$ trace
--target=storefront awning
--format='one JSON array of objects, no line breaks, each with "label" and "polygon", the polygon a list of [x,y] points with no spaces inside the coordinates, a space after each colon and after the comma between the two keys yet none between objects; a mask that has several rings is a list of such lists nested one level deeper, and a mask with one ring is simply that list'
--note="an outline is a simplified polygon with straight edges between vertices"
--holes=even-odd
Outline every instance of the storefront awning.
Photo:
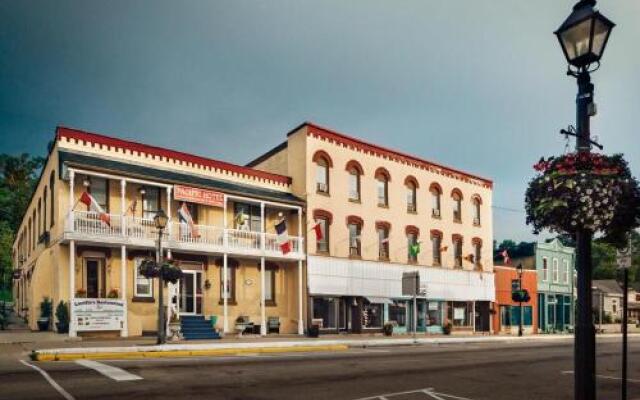
[{"label": "storefront awning", "polygon": [[393,304],[393,302],[391,299],[384,297],[366,297],[366,298],[370,303],[377,304]]}]

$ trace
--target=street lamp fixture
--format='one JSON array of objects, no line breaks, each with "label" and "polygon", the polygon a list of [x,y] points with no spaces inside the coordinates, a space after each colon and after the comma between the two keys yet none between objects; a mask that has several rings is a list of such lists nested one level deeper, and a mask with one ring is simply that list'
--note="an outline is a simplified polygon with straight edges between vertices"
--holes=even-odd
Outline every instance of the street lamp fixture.
[{"label": "street lamp fixture", "polygon": [[579,69],[587,68],[591,63],[598,63],[603,54],[611,31],[615,24],[593,8],[596,4],[596,0],[581,0],[574,6],[571,14],[554,33],[556,34],[568,63]]},{"label": "street lamp fixture", "polygon": [[146,193],[146,188],[143,186],[141,186],[138,191],[141,196],[144,196]]},{"label": "street lamp fixture", "polygon": [[163,230],[165,229],[168,222],[168,217],[164,210],[160,209],[153,218],[155,226],[158,230]]},{"label": "street lamp fixture", "polygon": [[84,178],[82,183],[85,188],[86,188],[90,187],[91,183],[91,181],[89,177],[88,176]]}]

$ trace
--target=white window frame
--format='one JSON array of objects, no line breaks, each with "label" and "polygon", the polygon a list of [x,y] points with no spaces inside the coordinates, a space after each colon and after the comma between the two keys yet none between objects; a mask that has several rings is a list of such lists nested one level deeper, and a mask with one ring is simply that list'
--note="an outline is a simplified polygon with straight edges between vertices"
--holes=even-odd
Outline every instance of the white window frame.
[{"label": "white window frame", "polygon": [[542,280],[546,282],[547,280],[548,282],[548,259],[547,257],[543,257],[543,261],[542,270],[543,274],[542,275]]},{"label": "white window frame", "polygon": [[559,262],[557,258],[554,258],[553,260],[553,264],[552,269],[553,267],[552,276],[554,284],[559,282]]},{"label": "white window frame", "polygon": [[569,284],[570,269],[568,260],[563,260],[563,281],[565,284]]},{"label": "white window frame", "polygon": [[138,269],[140,264],[145,258],[134,258],[134,280],[133,285],[134,297],[145,298],[153,298],[154,287],[153,286],[153,278],[146,278],[141,276],[141,279],[147,280],[149,285],[149,294],[140,294],[138,291],[138,277],[139,273]]}]

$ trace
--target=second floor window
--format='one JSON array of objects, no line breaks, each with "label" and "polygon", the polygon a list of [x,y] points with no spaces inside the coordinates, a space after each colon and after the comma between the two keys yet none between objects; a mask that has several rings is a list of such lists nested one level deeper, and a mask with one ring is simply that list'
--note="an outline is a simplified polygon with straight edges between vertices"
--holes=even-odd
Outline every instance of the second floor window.
[{"label": "second floor window", "polygon": [[360,173],[355,167],[351,167],[348,172],[349,174],[348,182],[349,198],[350,200],[359,201],[360,199]]},{"label": "second floor window", "polygon": [[321,233],[321,237],[316,242],[317,247],[316,251],[322,253],[329,253],[329,226],[327,218],[316,218],[316,222]]},{"label": "second floor window", "polygon": [[153,219],[157,213],[160,209],[160,188],[156,187],[148,187],[144,189],[142,196],[142,215],[144,219]]},{"label": "second floor window", "polygon": [[557,259],[553,259],[553,282],[558,282],[559,280],[559,266],[558,261]]},{"label": "second floor window", "polygon": [[569,270],[570,270],[569,266],[569,262],[566,260],[564,260],[563,263],[563,282],[566,284],[570,283],[569,282]]},{"label": "second floor window", "polygon": [[239,230],[246,231],[260,232],[262,228],[261,225],[261,215],[259,206],[245,203],[235,203],[234,208],[234,228]]},{"label": "second floor window", "polygon": [[322,193],[329,193],[329,164],[325,158],[321,157],[317,159],[316,168],[316,188],[317,192]]},{"label": "second floor window", "polygon": [[436,266],[440,266],[441,264],[441,235],[433,234],[432,233],[431,239],[432,243],[433,265]]},{"label": "second floor window", "polygon": [[543,281],[547,281],[548,279],[548,260],[547,258],[543,258],[542,273],[542,279]]},{"label": "second floor window", "polygon": [[460,238],[456,238],[453,243],[454,253],[454,267],[458,268],[462,268],[462,262],[463,258],[462,253],[462,239]]},{"label": "second floor window", "polygon": [[88,191],[104,211],[105,212],[109,212],[109,201],[108,203],[109,195],[109,189],[108,180],[104,178],[100,178],[92,177],[90,181],[90,185],[88,187]]},{"label": "second floor window", "polygon": [[416,263],[417,261],[419,250],[419,246],[417,238],[417,235],[414,233],[408,233],[407,236],[408,259],[409,263]]},{"label": "second floor window", "polygon": [[389,260],[389,229],[385,227],[379,227],[377,230],[378,235],[379,253],[379,258],[383,260]]},{"label": "second floor window", "polygon": [[474,263],[477,269],[482,267],[481,261],[482,245],[480,242],[476,242],[475,244],[474,242]]},{"label": "second floor window", "polygon": [[410,212],[415,212],[417,211],[416,200],[416,185],[412,182],[408,182],[407,185],[407,211]]},{"label": "second floor window", "polygon": [[349,256],[361,256],[361,237],[360,239],[361,231],[361,226],[356,223],[348,223],[349,239]]}]

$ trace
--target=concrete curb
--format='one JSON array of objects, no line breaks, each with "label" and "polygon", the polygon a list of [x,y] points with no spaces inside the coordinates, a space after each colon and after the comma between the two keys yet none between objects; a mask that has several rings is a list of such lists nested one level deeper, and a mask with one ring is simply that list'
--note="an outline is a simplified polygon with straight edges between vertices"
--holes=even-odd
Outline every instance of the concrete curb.
[{"label": "concrete curb", "polygon": [[[241,354],[328,351],[338,351],[354,348],[404,346],[433,344],[437,345],[450,344],[479,343],[499,343],[567,341],[573,340],[573,335],[537,335],[519,337],[513,336],[442,337],[432,338],[369,339],[365,340],[358,339],[285,341],[277,342],[206,343],[188,344],[172,344],[145,346],[77,348],[65,348],[34,350],[31,354],[32,359],[39,361],[48,361],[86,359],[154,358],[163,357],[216,356]],[[597,338],[620,338],[621,334],[600,334]],[[640,338],[640,334],[630,334],[629,338]]]}]

